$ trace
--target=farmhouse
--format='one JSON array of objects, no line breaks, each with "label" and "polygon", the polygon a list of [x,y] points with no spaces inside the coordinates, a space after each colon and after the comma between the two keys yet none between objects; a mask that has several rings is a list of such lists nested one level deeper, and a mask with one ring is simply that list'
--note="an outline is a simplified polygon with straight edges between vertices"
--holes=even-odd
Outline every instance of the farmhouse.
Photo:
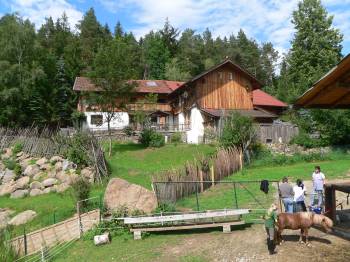
[{"label": "farmhouse", "polygon": [[[136,91],[131,101],[127,106],[127,112],[118,112],[118,117],[110,124],[113,129],[121,129],[130,125],[135,126],[135,113],[140,110],[146,113],[151,119],[151,126],[157,130],[169,132],[186,132],[186,139],[188,143],[200,143],[203,139],[205,128],[221,129],[224,117],[235,111],[247,116],[251,116],[257,123],[272,123],[287,106],[287,105],[261,90],[262,84],[251,74],[229,60],[225,60],[221,63],[198,75],[185,83],[176,81],[158,80],[133,80],[136,84]],[[97,110],[85,101],[84,97],[80,94],[78,110],[86,114],[86,127],[93,130],[103,130],[107,128],[107,124],[103,121],[104,113]],[[77,77],[72,90],[79,92],[99,92],[100,90],[87,77]],[[157,101],[151,103],[145,102],[146,94],[157,94]]]}]

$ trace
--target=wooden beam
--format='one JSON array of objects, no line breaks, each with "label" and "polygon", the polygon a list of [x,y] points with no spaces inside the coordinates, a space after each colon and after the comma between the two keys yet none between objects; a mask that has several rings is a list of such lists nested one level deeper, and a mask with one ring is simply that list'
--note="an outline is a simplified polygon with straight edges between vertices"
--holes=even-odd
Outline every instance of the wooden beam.
[{"label": "wooden beam", "polygon": [[337,99],[331,104],[331,108],[333,108],[338,107],[336,106],[342,103],[342,101],[343,101],[348,98],[350,97],[350,87],[348,92]]},{"label": "wooden beam", "polygon": [[187,225],[173,226],[161,227],[157,227],[141,228],[143,227],[136,228],[132,228],[131,227],[130,232],[139,232],[137,231],[146,232],[151,232],[170,231],[182,230],[191,229],[212,228],[217,227],[224,227],[227,229],[228,226],[240,225],[244,225],[246,223],[243,221],[233,221],[231,222],[215,223],[197,224]]},{"label": "wooden beam", "polygon": [[203,212],[184,214],[171,215],[157,216],[134,217],[127,217],[123,218],[124,222],[124,224],[133,224],[154,223],[158,223],[176,221],[181,221],[199,219],[214,218],[218,217],[233,216],[241,215],[250,213],[250,209],[228,209],[226,210],[220,210]]},{"label": "wooden beam", "polygon": [[310,104],[317,99],[322,96],[326,94],[324,93],[327,93],[333,89],[331,88],[335,88],[334,87],[333,85],[328,85],[328,86],[322,89],[318,90],[315,91],[319,91],[315,93],[317,94],[315,94],[305,101],[303,104],[304,107],[308,107],[308,104]]}]

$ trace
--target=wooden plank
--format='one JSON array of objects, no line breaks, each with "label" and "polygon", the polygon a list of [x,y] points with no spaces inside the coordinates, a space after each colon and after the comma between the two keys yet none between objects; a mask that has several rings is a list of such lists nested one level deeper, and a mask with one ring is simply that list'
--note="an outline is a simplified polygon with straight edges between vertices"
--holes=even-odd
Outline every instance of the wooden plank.
[{"label": "wooden plank", "polygon": [[160,227],[138,228],[132,228],[131,227],[130,232],[139,232],[137,231],[146,232],[151,232],[170,231],[182,230],[191,229],[212,228],[219,227],[223,227],[227,228],[227,226],[242,225],[246,224],[245,223],[244,221],[232,221],[234,222],[216,223],[201,224],[185,225],[178,226]]},{"label": "wooden plank", "polygon": [[132,224],[153,223],[162,222],[181,221],[199,219],[213,218],[220,217],[240,215],[247,214],[251,211],[248,209],[227,209],[229,210],[213,211],[204,212],[185,214],[173,215],[159,216],[137,217],[129,217],[123,218],[124,222],[124,224]]}]

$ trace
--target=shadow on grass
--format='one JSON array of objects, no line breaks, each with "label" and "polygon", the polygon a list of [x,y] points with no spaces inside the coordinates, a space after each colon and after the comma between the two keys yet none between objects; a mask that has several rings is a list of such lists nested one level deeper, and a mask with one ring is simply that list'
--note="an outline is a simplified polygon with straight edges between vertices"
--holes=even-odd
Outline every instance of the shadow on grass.
[{"label": "shadow on grass", "polygon": [[141,144],[129,143],[123,144],[113,143],[112,146],[112,156],[116,153],[121,153],[131,151],[135,151],[142,150],[146,148],[145,146]]}]

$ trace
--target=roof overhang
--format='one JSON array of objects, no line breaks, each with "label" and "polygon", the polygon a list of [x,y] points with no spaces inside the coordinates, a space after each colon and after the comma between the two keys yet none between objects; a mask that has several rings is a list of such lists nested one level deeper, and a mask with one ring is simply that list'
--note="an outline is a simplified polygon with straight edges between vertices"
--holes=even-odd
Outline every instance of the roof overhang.
[{"label": "roof overhang", "polygon": [[333,68],[320,79],[295,102],[294,107],[299,108],[316,108],[339,109],[350,109],[350,54],[349,54],[343,59]]}]

